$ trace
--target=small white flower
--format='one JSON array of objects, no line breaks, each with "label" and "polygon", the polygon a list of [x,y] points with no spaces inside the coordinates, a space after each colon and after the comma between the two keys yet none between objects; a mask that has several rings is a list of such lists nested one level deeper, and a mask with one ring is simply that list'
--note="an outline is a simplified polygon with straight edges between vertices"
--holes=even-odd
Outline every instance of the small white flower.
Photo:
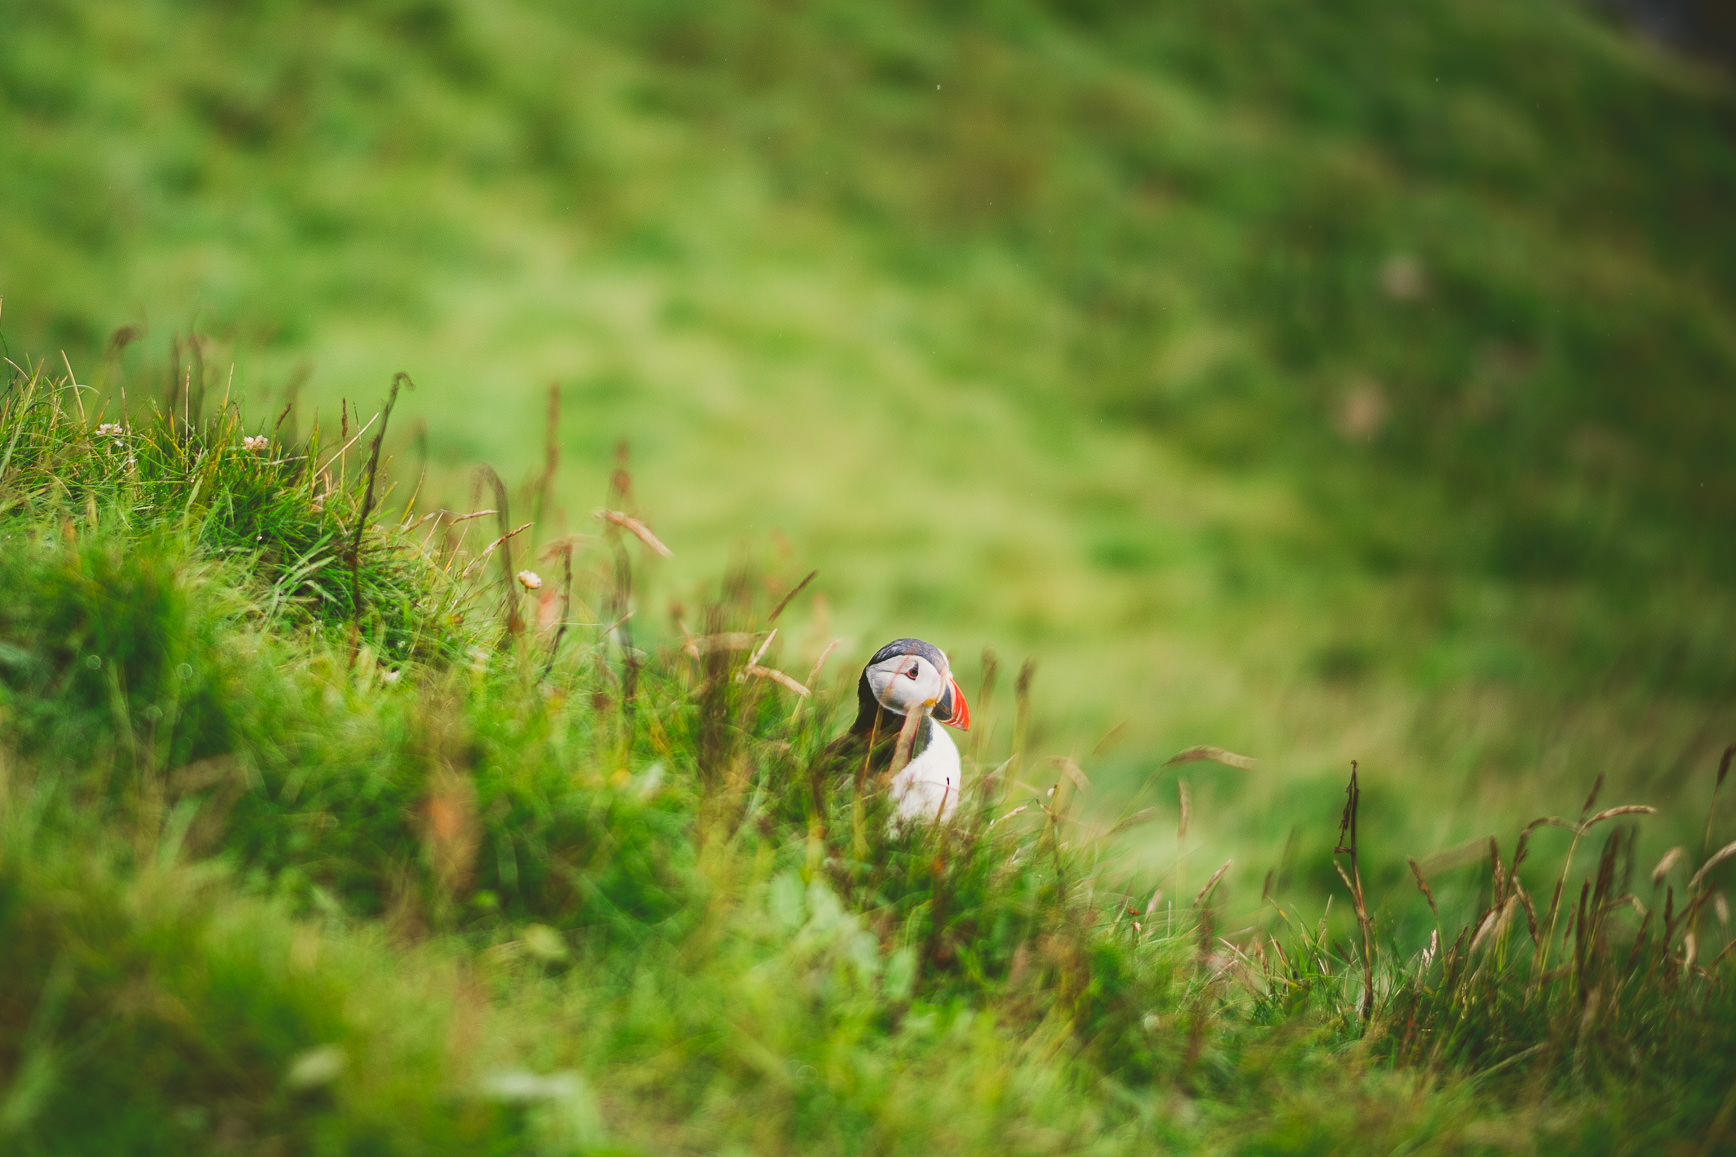
[{"label": "small white flower", "polygon": [[118,423],[102,423],[98,427],[94,435],[99,438],[107,437],[118,438],[124,434],[123,427]]},{"label": "small white flower", "polygon": [[402,674],[400,670],[386,670],[381,673],[380,678],[381,682],[388,685],[396,684],[400,679]]},{"label": "small white flower", "polygon": [[520,584],[527,590],[538,590],[542,585],[542,579],[538,574],[527,569],[519,571],[516,577]]},{"label": "small white flower", "polygon": [[244,449],[253,453],[266,453],[270,447],[270,437],[263,435],[244,436],[242,443]]}]

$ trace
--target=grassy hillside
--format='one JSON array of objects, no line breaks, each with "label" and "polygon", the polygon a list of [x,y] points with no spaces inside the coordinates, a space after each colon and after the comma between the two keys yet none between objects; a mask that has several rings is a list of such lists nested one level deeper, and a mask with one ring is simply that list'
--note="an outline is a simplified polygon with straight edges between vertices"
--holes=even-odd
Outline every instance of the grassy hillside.
[{"label": "grassy hillside", "polygon": [[[649,651],[592,608],[623,606],[654,556],[617,526],[601,559],[526,590],[503,539],[472,549],[424,518],[374,519],[376,442],[291,441],[226,407],[203,421],[102,408],[62,377],[14,374],[0,404],[0,579],[10,593],[0,623],[0,1135],[10,1153],[1032,1153],[1481,1151],[1490,1147],[1640,1153],[1730,1141],[1735,1019],[1724,881],[1736,852],[1713,802],[1703,844],[1636,862],[1637,825],[1689,821],[1599,799],[1464,856],[1410,865],[1418,890],[1345,926],[1321,895],[1327,858],[1344,863],[1339,912],[1390,866],[1381,811],[1353,798],[1341,832],[1349,858],[1253,848],[1271,870],[1258,901],[1181,856],[1157,879],[1111,856],[1080,804],[1086,775],[1024,742],[977,738],[957,822],[889,831],[886,794],[815,762],[851,697],[802,695],[755,671],[803,657],[767,635],[812,625],[812,603],[773,604],[750,571],[727,576],[696,614],[707,634]],[[1170,818],[1126,815],[1135,833]]]},{"label": "grassy hillside", "polygon": [[[1286,811],[1356,758],[1432,806],[1393,810],[1409,847],[1486,833],[1488,812],[1535,809],[1581,787],[1589,759],[1649,798],[1670,798],[1734,733],[1729,540],[1733,266],[1729,84],[1630,43],[1561,2],[1366,5],[1327,14],[1301,3],[1170,4],[1143,16],[1110,6],[800,7],[392,3],[235,9],[193,3],[14,5],[0,59],[0,288],[4,331],[20,359],[66,353],[78,378],[164,399],[192,373],[273,413],[297,390],[333,424],[341,396],[372,409],[397,370],[416,380],[415,416],[389,443],[406,478],[427,455],[431,492],[464,507],[478,459],[518,481],[541,469],[549,383],[561,392],[554,508],[580,510],[602,490],[617,438],[631,440],[641,502],[678,554],[645,605],[692,597],[734,551],[767,552],[782,584],[817,566],[836,632],[858,650],[911,631],[938,639],[967,667],[981,647],[1041,659],[1039,731],[1080,755],[1127,722],[1103,784],[1173,792],[1149,777],[1165,754],[1204,740],[1261,755],[1261,770],[1206,786],[1230,835],[1270,838],[1331,815]],[[104,360],[120,324],[145,335]]]},{"label": "grassy hillside", "polygon": [[[16,0],[0,34],[0,314],[16,443],[0,473],[2,531],[84,561],[9,559],[0,744],[20,833],[104,792],[123,796],[87,858],[74,820],[7,861],[17,895],[89,893],[100,936],[51,903],[27,909],[48,960],[82,942],[124,961],[318,911],[356,1009],[435,992],[455,1028],[355,1029],[379,1072],[472,1051],[469,994],[511,989],[500,1069],[588,1074],[554,1098],[646,1150],[804,1147],[842,1102],[760,1098],[765,1056],[694,1061],[690,1037],[728,1038],[736,969],[761,967],[779,1056],[846,1023],[775,1003],[813,971],[752,929],[807,924],[769,890],[788,867],[817,878],[796,816],[754,796],[779,827],[709,860],[707,798],[676,773],[697,742],[666,721],[697,710],[674,646],[723,598],[747,626],[816,567],[773,656],[798,676],[837,638],[819,690],[846,694],[857,658],[886,638],[919,633],[948,648],[979,713],[973,755],[992,768],[1014,744],[1014,670],[1038,661],[1023,748],[1077,759],[1093,785],[1072,803],[1097,831],[1146,806],[1160,810],[1102,848],[1106,886],[1185,903],[1225,859],[1218,909],[1252,914],[1269,868],[1314,924],[1339,880],[1329,867],[1347,763],[1362,761],[1365,878],[1395,1002],[1432,925],[1405,859],[1424,865],[1452,921],[1475,923],[1500,890],[1461,849],[1578,802],[1603,774],[1603,802],[1659,805],[1612,853],[1658,921],[1646,874],[1673,846],[1706,852],[1707,778],[1736,731],[1729,385],[1736,370],[1735,99],[1729,85],[1554,0],[1168,3],[1145,11],[1098,3],[583,5],[406,0],[292,6]],[[1269,1147],[1328,1148],[1345,1104],[1466,1148],[1465,1114],[1517,1112],[1516,1136],[1556,1127],[1519,1084],[1496,1106],[1399,1046],[1400,1066],[1286,1084],[1350,1031],[1344,991],[1310,1004],[1295,1048],[1230,1029],[1211,1097],[1183,1064],[1038,1040],[1029,1070],[971,1016],[1024,1032],[1042,998],[997,989],[941,1011],[875,1071],[921,1103],[907,1120],[850,1124],[843,1150],[952,1124],[1015,1149],[1173,1126],[1195,1144],[1232,1146],[1228,1115],[1268,1112]],[[477,519],[376,555],[353,538],[370,427],[336,464],[335,490],[293,466],[206,476],[186,431],[163,433],[153,497],[130,492],[121,449],[77,432],[157,406],[195,428],[244,401],[251,433],[299,448],[318,418],[326,453],[352,440],[403,370],[414,383],[385,431],[378,516],[502,507],[478,461],[506,477],[515,564],[560,573],[562,536],[582,533],[564,690],[528,691],[522,654],[495,668],[502,593],[476,551],[508,527]],[[632,952],[523,929],[571,927],[502,886],[429,884],[426,768],[539,767],[518,797],[480,781],[478,863],[511,875],[499,833],[528,824],[577,894],[606,897],[611,843],[646,826],[632,919],[673,920],[670,976],[717,985],[681,1025],[631,1004]],[[259,1024],[313,1024],[254,1049],[248,1096],[294,1119],[278,1070],[342,1028],[276,976]],[[1200,1005],[1187,919],[1132,970],[1171,1031]],[[839,721],[768,700],[751,734],[762,787]],[[1581,1017],[1526,986],[1506,1012],[1551,1039],[1536,1080],[1590,1094],[1567,1050]],[[1704,1139],[1720,1108],[1638,1100],[1564,1111],[1590,1142],[1647,1108],[1662,1130]],[[676,551],[619,589],[599,504],[634,508]],[[656,709],[615,734],[620,670],[593,633],[628,612]],[[383,1122],[411,1102],[487,1133],[500,1109],[416,1097],[472,1081],[468,1069],[358,1095]],[[641,1103],[570,1088],[658,1088],[645,1071],[701,1082],[667,1116],[695,1133],[626,1130]],[[966,1038],[1003,1102],[988,1118],[929,1088]],[[891,960],[900,944],[877,914],[904,901],[831,876],[830,894]],[[614,1026],[593,1053],[543,1056],[552,1006]],[[174,775],[247,785],[209,826]],[[579,954],[589,971],[536,1006],[520,982]],[[87,675],[57,636],[113,612]],[[700,950],[721,906],[738,915],[746,956]],[[1253,768],[1164,762],[1199,742],[1258,756]],[[399,997],[379,974],[404,935],[425,949]],[[1326,923],[1340,967],[1356,959],[1356,926],[1341,896]],[[44,434],[19,406],[27,385],[79,424]],[[652,766],[683,791],[665,813],[631,801]],[[187,733],[132,713],[141,679],[150,704],[208,719]],[[166,655],[234,664],[195,695]],[[38,985],[6,1024],[52,1023],[60,997]],[[1103,917],[1056,901],[1041,925],[1095,930]],[[278,966],[246,949],[209,965],[259,979]],[[85,1016],[132,1006],[125,966]],[[1102,1092],[1131,1063],[1163,1097]],[[1009,1133],[1022,1100],[1062,1133]],[[577,763],[596,781],[574,796],[551,769]],[[892,1084],[866,1082],[851,1103],[870,1117]],[[1546,825],[1537,855],[1565,856],[1570,836]],[[443,910],[442,889],[506,908]],[[319,485],[336,514],[280,495]],[[610,483],[625,439],[633,492]],[[118,491],[49,484],[95,473]]]}]

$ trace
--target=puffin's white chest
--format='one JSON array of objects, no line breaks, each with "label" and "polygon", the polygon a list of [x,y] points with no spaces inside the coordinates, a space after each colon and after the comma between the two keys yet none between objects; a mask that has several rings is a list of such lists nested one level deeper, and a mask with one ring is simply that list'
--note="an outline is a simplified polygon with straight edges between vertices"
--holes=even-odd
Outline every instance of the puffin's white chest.
[{"label": "puffin's white chest", "polygon": [[945,820],[951,817],[957,804],[961,779],[961,764],[959,752],[946,730],[930,718],[923,722],[928,729],[928,742],[920,754],[914,758],[891,780],[890,789],[895,811],[892,823]]}]

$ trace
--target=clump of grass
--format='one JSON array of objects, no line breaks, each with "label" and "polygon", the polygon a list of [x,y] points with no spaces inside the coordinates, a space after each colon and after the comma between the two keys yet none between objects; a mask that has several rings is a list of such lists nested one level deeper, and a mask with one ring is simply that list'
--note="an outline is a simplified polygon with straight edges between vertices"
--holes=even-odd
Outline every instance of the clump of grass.
[{"label": "clump of grass", "polygon": [[[1595,811],[1595,787],[1577,820],[1541,817],[1521,829],[1512,857],[1504,862],[1491,840],[1489,901],[1454,937],[1441,936],[1415,968],[1397,978],[1391,1006],[1403,1016],[1390,1048],[1399,1061],[1483,1070],[1512,1067],[1535,1074],[1545,1082],[1601,1087],[1621,1082],[1653,1083],[1692,1056],[1722,1071],[1729,1063],[1713,1056],[1725,1030],[1707,1024],[1733,1002],[1724,962],[1733,942],[1726,920],[1717,932],[1702,926],[1701,914],[1720,897],[1712,882],[1718,866],[1736,854],[1736,843],[1703,857],[1680,896],[1668,877],[1687,860],[1676,849],[1653,871],[1650,897],[1636,896],[1633,863],[1636,834],[1626,826],[1611,826],[1591,872],[1575,879],[1574,855],[1584,837],[1625,817],[1654,814],[1648,805],[1620,805]],[[1546,906],[1541,912],[1523,880],[1532,836],[1546,826],[1571,833]],[[1415,869],[1420,890],[1434,903],[1421,869]]]},{"label": "clump of grass", "polygon": [[[351,627],[387,661],[454,653],[457,638],[448,626],[459,596],[445,574],[413,548],[411,539],[376,525],[370,517],[382,499],[378,476],[380,439],[390,407],[333,447],[317,426],[300,442],[282,438],[283,416],[270,428],[250,429],[227,398],[207,418],[190,399],[203,397],[203,386],[182,389],[183,409],[127,410],[37,363],[28,371],[13,370],[0,403],[0,512],[12,535],[42,539],[41,527],[110,535],[124,544],[155,536],[190,557],[233,565],[246,575],[254,613],[266,629],[305,627],[320,631]],[[356,445],[377,422],[381,426],[363,461]]]}]

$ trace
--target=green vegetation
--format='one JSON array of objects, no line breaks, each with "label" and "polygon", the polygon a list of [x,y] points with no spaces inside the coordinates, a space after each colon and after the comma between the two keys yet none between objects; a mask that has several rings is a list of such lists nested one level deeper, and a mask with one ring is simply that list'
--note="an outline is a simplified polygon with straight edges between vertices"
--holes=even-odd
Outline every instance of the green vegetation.
[{"label": "green vegetation", "polygon": [[[1414,865],[1435,930],[1422,947],[1336,934],[1310,892],[1280,879],[1251,914],[1217,908],[1220,873],[1166,898],[1110,857],[1076,805],[1086,778],[1065,759],[984,747],[957,825],[887,833],[885,796],[809,774],[853,696],[805,697],[764,676],[768,618],[800,619],[748,572],[730,575],[701,611],[707,633],[647,652],[616,622],[573,620],[577,607],[630,605],[638,543],[618,521],[598,565],[574,571],[567,539],[560,590],[514,574],[508,534],[473,552],[408,508],[388,527],[370,521],[379,481],[361,444],[249,434],[233,407],[103,422],[68,379],[14,374],[0,413],[0,506],[9,602],[0,625],[0,721],[8,738],[0,795],[0,1129],[18,1152],[413,1152],[1148,1152],[1153,1145],[1291,1151],[1591,1143],[1614,1135],[1631,1151],[1729,1136],[1736,1022],[1719,867],[1736,846],[1635,869],[1631,805],[1529,827],[1507,861],[1491,847],[1489,884],[1436,895]],[[1526,846],[1553,825],[1572,832],[1560,861],[1533,862]],[[1343,835],[1357,852],[1371,825],[1353,799]],[[1353,853],[1345,880],[1360,914],[1362,862]],[[1602,848],[1593,867],[1572,860],[1580,841]]]},{"label": "green vegetation", "polygon": [[[232,407],[102,423],[68,379],[14,374],[0,417],[7,612],[0,622],[0,721],[10,742],[0,782],[0,1127],[16,1152],[711,1152],[1147,1151],[1151,1145],[1317,1149],[1413,1142],[1586,1141],[1613,1128],[1633,1147],[1725,1134],[1731,1115],[1733,996],[1723,952],[1732,941],[1713,872],[1736,845],[1635,872],[1631,808],[1582,813],[1560,866],[1541,877],[1521,843],[1480,890],[1441,910],[1424,950],[1345,939],[1278,889],[1234,932],[1213,907],[1220,871],[1194,897],[1148,893],[1075,813],[1082,772],[1021,750],[983,750],[958,825],[887,834],[885,796],[808,773],[851,696],[805,702],[758,668],[774,607],[749,572],[729,577],[702,610],[708,634],[644,652],[617,622],[572,620],[577,606],[630,606],[635,568],[624,518],[599,566],[575,574],[567,540],[561,593],[513,575],[508,534],[477,552],[417,531],[429,518],[376,526],[373,454],[249,433]],[[1610,833],[1575,902],[1575,844]],[[1346,882],[1363,910],[1359,861]]]},{"label": "green vegetation", "polygon": [[[1731,832],[1704,819],[1709,775],[1736,732],[1730,382],[1736,378],[1736,99],[1729,82],[1625,37],[1565,0],[1170,1],[985,0],[945,5],[368,0],[340,5],[14,0],[0,18],[0,338],[8,358],[0,457],[0,919],[21,937],[0,994],[0,1129],[45,1153],[119,1147],[496,1148],[626,1145],[630,1151],[879,1151],[938,1135],[996,1151],[1165,1145],[1271,1151],[1523,1145],[1609,1150],[1728,1144],[1727,982],[1724,865],[1688,883]],[[812,803],[804,758],[832,735],[859,656],[904,633],[947,647],[973,701],[977,766],[1029,752],[988,812],[1032,805],[1004,825],[884,847],[844,798]],[[834,638],[844,639],[801,708],[729,652],[684,659],[685,636],[766,630],[769,610],[815,567],[765,660],[800,678]],[[1362,761],[1360,876],[1370,908],[1377,1014],[1366,1033],[1355,1016],[1364,940],[1329,854],[1350,759]],[[1601,804],[1657,805],[1589,828],[1548,919],[1570,832],[1521,824],[1579,801],[1601,775]],[[1036,823],[1055,752],[1086,769],[1057,836]],[[1024,724],[988,653],[1038,662]],[[654,561],[595,504],[643,516],[676,555]],[[1258,756],[1255,766],[1164,763],[1199,742]],[[364,430],[404,372],[417,388]],[[1205,917],[1189,901],[1228,859]]]},{"label": "green vegetation", "polygon": [[[406,422],[387,453],[429,455],[432,491],[460,505],[478,460],[514,479],[539,468],[547,383],[561,385],[562,505],[599,491],[615,439],[632,440],[644,504],[696,583],[745,538],[780,529],[857,645],[913,630],[961,651],[1040,655],[1050,725],[1085,744],[1129,719],[1123,783],[1164,753],[1207,738],[1267,756],[1276,779],[1334,780],[1347,759],[1448,777],[1451,799],[1525,809],[1577,789],[1592,751],[1618,780],[1668,791],[1733,734],[1729,535],[1733,286],[1728,84],[1658,56],[1552,0],[1335,7],[1235,0],[1130,14],[1109,5],[813,6],[382,3],[268,6],[27,0],[11,7],[0,65],[0,283],[12,345],[156,395],[197,356],[269,415],[297,388],[332,421],[341,395],[372,408],[398,370],[415,377],[426,441]],[[105,370],[109,334],[124,323],[147,329]],[[202,336],[170,368],[172,335],[193,325]],[[1471,810],[1451,815],[1454,836],[1487,830]]]}]

